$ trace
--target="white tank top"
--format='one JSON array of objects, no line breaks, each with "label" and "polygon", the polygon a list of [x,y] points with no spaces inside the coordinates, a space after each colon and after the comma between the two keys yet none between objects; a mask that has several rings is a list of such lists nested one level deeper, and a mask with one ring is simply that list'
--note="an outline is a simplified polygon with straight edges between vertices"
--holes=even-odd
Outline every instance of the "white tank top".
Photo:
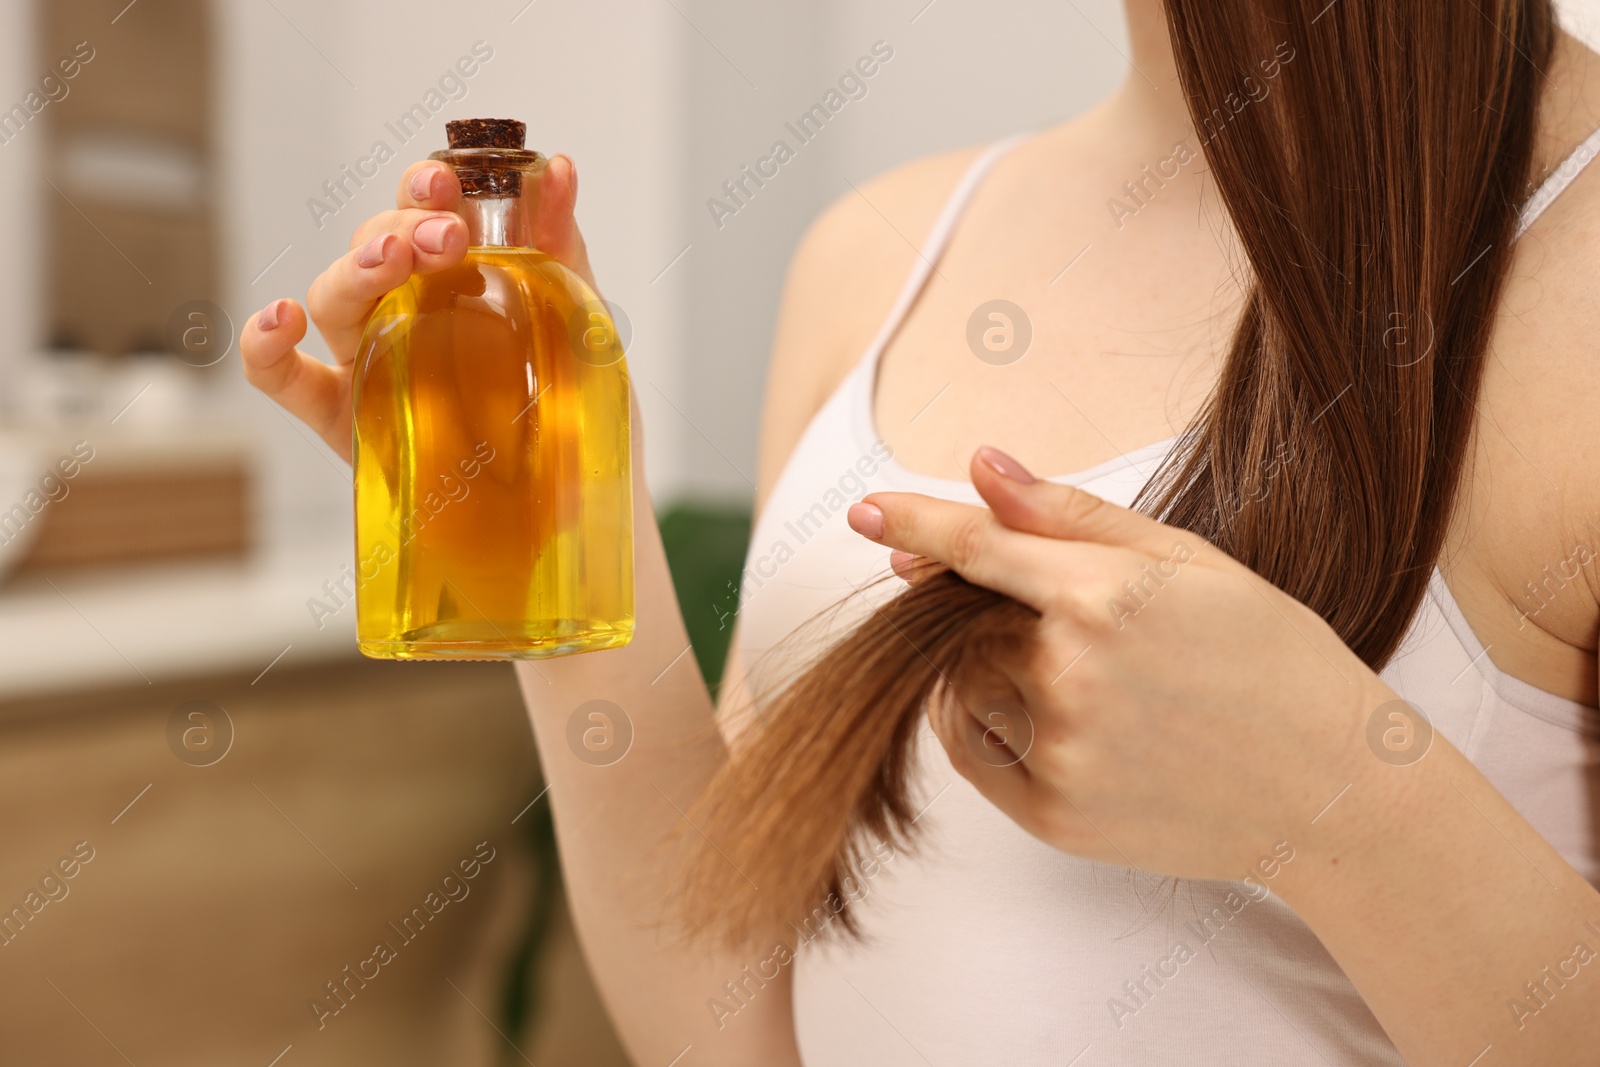
[{"label": "white tank top", "polygon": [[[1064,854],[1027,835],[955,772],[938,742],[924,725],[915,766],[922,845],[865,881],[864,943],[804,945],[795,963],[794,1001],[800,1050],[806,1067],[969,1065],[1096,1067],[1100,1065],[1321,1063],[1349,1067],[1404,1063],[1359,995],[1311,931],[1273,894],[1254,901],[1242,883],[1186,881],[1169,901],[1167,881]],[[871,491],[913,491],[961,502],[982,503],[970,484],[907,471],[893,459],[874,426],[873,396],[879,356],[916,300],[975,189],[994,162],[1023,138],[1021,134],[990,147],[969,167],[937,221],[885,323],[857,366],[810,421],[756,523],[743,578],[739,653],[756,687],[790,669],[765,654],[794,630],[888,570],[888,551],[851,532],[844,519],[847,506]],[[1437,571],[1400,650],[1381,676],[1431,721],[1588,880],[1600,880],[1591,797],[1600,793],[1600,713],[1546,692],[1496,669]],[[1079,473],[1055,478],[1127,507],[1176,442],[1169,439]],[[1598,130],[1535,192],[1524,212],[1518,236],[1600,150]],[[823,640],[841,635],[899,587],[892,582],[868,589],[830,617]]]}]

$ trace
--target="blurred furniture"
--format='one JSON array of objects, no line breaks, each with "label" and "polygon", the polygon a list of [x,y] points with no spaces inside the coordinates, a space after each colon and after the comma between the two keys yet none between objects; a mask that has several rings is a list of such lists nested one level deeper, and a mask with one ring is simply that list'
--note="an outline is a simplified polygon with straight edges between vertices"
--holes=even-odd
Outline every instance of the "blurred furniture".
[{"label": "blurred furniture", "polygon": [[124,0],[53,0],[38,4],[41,70],[51,70],[85,40],[94,55],[69,82],[66,98],[45,108],[38,120],[48,136],[45,244],[51,258],[46,334],[59,345],[113,355],[163,348],[171,312],[190,301],[219,301],[219,255],[213,158],[214,53],[211,3],[206,0],[140,0],[135,17]]},{"label": "blurred furniture", "polygon": [[[27,532],[28,548],[6,568],[11,572],[91,567],[176,559],[243,557],[250,547],[253,524],[250,503],[253,490],[250,441],[242,435],[187,426],[175,431],[118,432],[116,427],[84,427],[80,437],[68,432],[36,433],[35,453],[40,471],[28,485],[41,509],[34,513],[23,496],[0,498],[0,535]],[[37,529],[12,530],[19,522]],[[66,478],[57,463],[75,472]]]},{"label": "blurred furniture", "polygon": [[[85,840],[95,856],[0,951],[0,1060],[44,1067],[113,1063],[307,1065],[548,1063],[623,1064],[555,899],[532,900],[535,872],[539,782],[525,714],[508,666],[384,664],[353,660],[274,668],[255,684],[239,673],[0,702],[0,817],[8,845],[0,854],[0,909],[21,903],[60,857]],[[194,700],[225,709],[233,738],[219,760],[203,767],[179,757],[169,726],[176,710]],[[395,931],[458,864],[489,848],[495,857],[407,943]],[[557,907],[531,983],[511,980],[532,904]],[[397,956],[363,986],[346,982],[383,940]],[[327,982],[344,983],[349,1003],[320,1025],[312,1000],[335,1006]],[[541,998],[531,1010],[508,1010],[505,992],[514,985]],[[515,1034],[517,1014],[545,1023],[530,1035]]]},{"label": "blurred furniture", "polygon": [[[236,330],[217,303],[223,296],[216,153],[214,3],[200,0],[54,0],[34,3],[36,102],[19,113],[43,148],[38,178],[44,286],[37,328],[47,350],[23,355],[4,405],[13,420],[82,437],[102,457],[67,486],[74,491],[42,511],[26,559],[6,561],[9,567],[56,567],[173,558],[244,554],[249,545],[252,466],[239,434],[217,449],[193,438],[199,409],[212,407]],[[167,431],[138,441],[138,428]]]},{"label": "blurred furniture", "polygon": [[[389,1064],[626,1063],[594,990],[565,913],[550,825],[535,752],[515,678],[507,665],[374,663],[354,656],[353,608],[344,606],[318,628],[304,601],[329,596],[321,579],[337,581],[349,549],[342,543],[247,557],[109,569],[32,568],[0,588],[0,827],[0,915],[38,887],[50,866],[84,840],[96,855],[0,952],[0,1060],[56,1067],[129,1059],[173,1065],[230,1063],[299,1065],[381,1062]],[[661,520],[675,581],[707,680],[714,686],[721,671],[749,521],[740,511],[681,506]],[[319,1030],[313,998],[332,1006],[326,982],[342,983],[400,923],[480,841],[496,851],[464,900],[452,903]],[[206,729],[233,736],[221,759],[201,767],[174,745],[173,720],[195,701],[218,709]]]},{"label": "blurred furniture", "polygon": [[[544,797],[531,735],[512,671],[506,665],[375,663],[354,655],[353,609],[347,606],[317,627],[304,603],[340,574],[349,543],[339,542],[229,560],[29,571],[16,576],[0,590],[0,920],[81,840],[96,851],[59,901],[49,903],[0,948],[0,1062],[52,1067],[122,1062],[110,1042],[139,1064],[266,1064],[292,1044],[281,1065],[358,1063],[491,1065],[551,1062],[625,1064],[567,926]],[[310,1002],[360,964],[459,862],[486,840],[496,853],[460,903],[452,903],[322,1030]],[[224,710],[234,738],[220,759],[204,767],[182,757],[183,709],[196,701]]]}]

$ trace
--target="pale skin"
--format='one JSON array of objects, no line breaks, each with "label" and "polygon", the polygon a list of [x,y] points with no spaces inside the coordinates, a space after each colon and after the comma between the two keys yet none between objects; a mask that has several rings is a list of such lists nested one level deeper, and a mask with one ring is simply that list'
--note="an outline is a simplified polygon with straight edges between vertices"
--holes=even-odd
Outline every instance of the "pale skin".
[{"label": "pale skin", "polygon": [[[972,760],[962,734],[978,724],[943,704],[929,718],[956,768],[1022,828],[1074,855],[1185,877],[1237,878],[1293,828],[1297,856],[1272,887],[1317,932],[1411,1065],[1461,1067],[1493,1044],[1481,1064],[1585,1063],[1600,1046],[1600,980],[1573,981],[1520,1033],[1504,1004],[1600,921],[1600,895],[1441,737],[1421,763],[1399,769],[1372,758],[1363,736],[1368,712],[1396,696],[1312,613],[1195,537],[1027,474],[1077,471],[1181,430],[1209,389],[1240,298],[1228,223],[1198,162],[1117,229],[1105,199],[1190,133],[1157,0],[1128,2],[1136,76],[1093,112],[1042,133],[999,163],[977,195],[938,274],[885,355],[876,396],[878,426],[905,467],[945,477],[971,476],[988,510],[904,494],[875,494],[850,514],[857,531],[897,550],[896,567],[930,556],[1041,611],[1040,646],[994,681],[1022,694],[1038,731],[1028,758],[1003,770]],[[544,764],[575,918],[593,971],[630,1053],[640,1063],[668,1063],[691,1043],[696,1064],[798,1064],[786,970],[719,1032],[704,1003],[754,958],[674,946],[650,922],[670,889],[647,855],[725,758],[707,691],[687,659],[650,684],[688,643],[642,480],[638,481],[638,636],[628,648],[518,668]],[[1591,359],[1600,313],[1591,293],[1600,265],[1600,165],[1585,173],[1519,244],[1488,361],[1471,474],[1440,569],[1500,669],[1562,697],[1595,704],[1598,603],[1592,569],[1542,608],[1522,586],[1597,537],[1588,525],[1600,518],[1600,470],[1590,461],[1600,384]],[[856,361],[892,302],[922,237],[973,151],[909,163],[841,199],[813,224],[791,266],[774,347],[760,455],[760,507],[809,418]],[[465,253],[453,176],[424,162],[403,176],[396,211],[370,219],[310,290],[309,312],[337,359],[332,368],[294,349],[309,325],[299,303],[276,300],[246,326],[240,342],[249,379],[350,457],[349,368],[362,325],[378,297],[414,271],[439,270]],[[1537,151],[1543,173],[1600,124],[1600,58],[1564,36],[1550,74]],[[1030,310],[1036,331],[1032,355],[1004,369],[974,361],[963,339],[966,315],[999,292]],[[566,759],[565,716],[595,696],[635,710],[635,749],[610,769]],[[1196,554],[1135,625],[1108,639],[1104,591],[1182,542]],[[558,156],[547,174],[538,245],[594,281],[575,219],[576,177],[570,160]],[[745,697],[736,655],[723,690],[729,707]],[[1067,275],[1058,272],[1088,243],[1094,249]],[[1313,827],[1307,821],[1350,785]]]}]

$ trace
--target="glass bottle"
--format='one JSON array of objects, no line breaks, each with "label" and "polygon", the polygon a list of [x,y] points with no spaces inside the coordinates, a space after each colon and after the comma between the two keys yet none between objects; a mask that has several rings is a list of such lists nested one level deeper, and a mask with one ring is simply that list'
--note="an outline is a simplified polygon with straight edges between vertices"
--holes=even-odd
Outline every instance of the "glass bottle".
[{"label": "glass bottle", "polygon": [[532,245],[532,232],[546,157],[523,147],[524,124],[509,120],[466,120],[447,124],[450,147],[429,157],[449,164],[461,179],[469,252],[458,267],[413,277],[381,299],[367,326],[356,357],[353,383],[358,646],[366,656],[399,659],[532,659],[620,646],[631,640],[634,624],[629,379],[621,343],[605,303],[573,272]]}]

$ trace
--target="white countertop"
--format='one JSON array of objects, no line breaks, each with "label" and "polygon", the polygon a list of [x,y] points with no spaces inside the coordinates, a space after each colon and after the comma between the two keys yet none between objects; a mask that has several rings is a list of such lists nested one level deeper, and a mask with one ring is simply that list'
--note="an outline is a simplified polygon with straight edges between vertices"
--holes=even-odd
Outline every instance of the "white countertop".
[{"label": "white countertop", "polygon": [[348,543],[339,543],[262,554],[243,562],[197,562],[90,571],[47,579],[30,573],[12,576],[0,590],[0,700],[119,685],[138,685],[204,674],[238,672],[242,679],[266,684],[271,669],[356,656],[355,607],[348,601],[318,627],[306,600],[315,597],[332,607],[335,603],[321,587],[326,580],[338,581],[352,554]]}]

